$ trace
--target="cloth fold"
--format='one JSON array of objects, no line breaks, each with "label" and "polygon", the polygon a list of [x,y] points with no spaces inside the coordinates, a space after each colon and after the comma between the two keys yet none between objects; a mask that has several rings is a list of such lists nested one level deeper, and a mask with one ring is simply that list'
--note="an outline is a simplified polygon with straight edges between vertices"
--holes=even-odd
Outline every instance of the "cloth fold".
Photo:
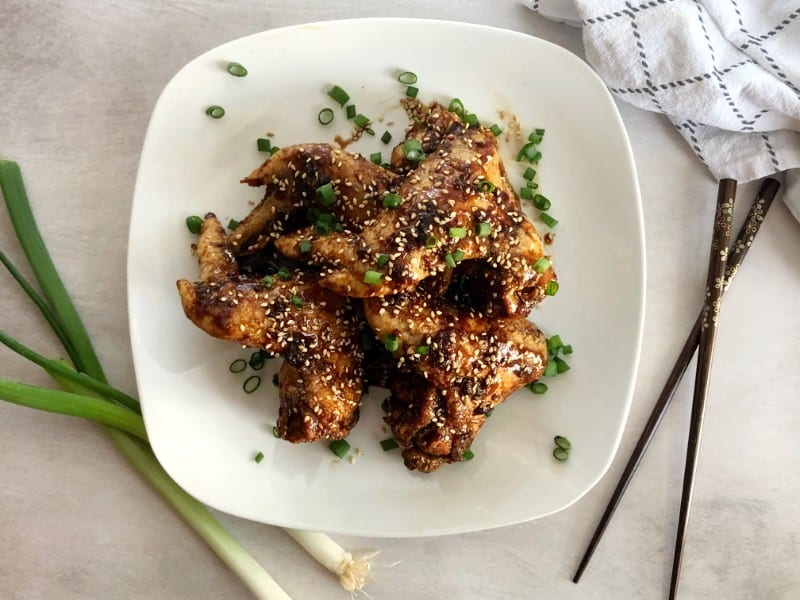
[{"label": "cloth fold", "polygon": [[793,0],[525,0],[526,5],[546,17],[582,28],[587,60],[617,98],[649,111],[665,114],[697,155],[716,178],[730,177],[743,182],[786,171],[784,200],[796,218],[800,221],[800,6]]}]

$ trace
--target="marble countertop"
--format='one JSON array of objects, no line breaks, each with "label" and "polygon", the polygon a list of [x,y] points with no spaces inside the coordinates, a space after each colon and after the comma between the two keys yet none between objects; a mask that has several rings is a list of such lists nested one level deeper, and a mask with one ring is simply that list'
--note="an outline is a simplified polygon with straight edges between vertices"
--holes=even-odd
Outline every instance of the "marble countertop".
[{"label": "marble countertop", "polygon": [[[68,0],[33,2],[6,0],[0,6],[0,156],[19,161],[44,236],[94,339],[111,380],[127,391],[135,391],[127,327],[125,264],[129,212],[138,158],[150,112],[163,85],[187,61],[219,43],[268,28],[326,19],[375,16],[410,16],[469,21],[517,30],[547,39],[581,55],[580,32],[542,19],[511,0],[328,2],[179,0],[171,3]],[[620,104],[639,170],[647,237],[647,310],[642,357],[632,410],[619,453],[606,477],[578,503],[554,516],[522,525],[466,535],[402,540],[338,538],[349,549],[381,549],[368,591],[375,600],[414,598],[504,599],[521,598],[610,599],[666,596],[679,500],[692,387],[685,381],[581,584],[569,579],[697,311],[702,290],[716,183],[664,118]],[[800,310],[800,226],[777,201],[726,300],[719,334],[681,585],[682,598],[800,598],[800,402]],[[0,598],[248,598],[240,582],[118,455],[104,433],[92,424],[0,403]],[[279,529],[223,515],[219,517],[294,598],[321,600],[347,598],[332,578]],[[0,327],[45,353],[55,353],[58,344],[6,274],[1,275]],[[5,350],[0,355],[0,376],[46,384],[46,376]],[[0,247],[19,263],[23,261],[4,212],[0,217]],[[740,185],[740,198],[749,205],[756,187]]]}]

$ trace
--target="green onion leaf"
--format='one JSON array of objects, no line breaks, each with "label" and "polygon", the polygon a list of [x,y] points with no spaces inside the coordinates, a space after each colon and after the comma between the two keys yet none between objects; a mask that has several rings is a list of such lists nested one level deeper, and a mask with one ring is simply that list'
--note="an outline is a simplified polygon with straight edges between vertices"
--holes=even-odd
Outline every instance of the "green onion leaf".
[{"label": "green onion leaf", "polygon": [[526,200],[532,201],[534,195],[532,190],[528,187],[524,187],[520,189],[519,193],[522,198]]},{"label": "green onion leaf", "polygon": [[548,210],[551,206],[551,201],[547,198],[541,194],[536,194],[533,198],[533,203],[536,208],[542,211]]},{"label": "green onion leaf", "polygon": [[450,237],[457,238],[462,238],[466,237],[467,233],[466,229],[462,227],[449,227],[449,233]]},{"label": "green onion leaf", "polygon": [[382,135],[380,139],[384,144],[388,144],[391,141],[392,137],[391,133],[387,130]]},{"label": "green onion leaf", "polygon": [[394,352],[398,350],[399,346],[399,342],[397,334],[388,334],[384,341],[384,346],[386,350],[390,352]]},{"label": "green onion leaf", "polygon": [[462,461],[466,462],[472,460],[474,457],[474,453],[470,450],[472,449],[467,449],[462,455]]},{"label": "green onion leaf", "polygon": [[495,191],[496,187],[492,182],[488,180],[483,179],[478,182],[477,188],[480,192],[485,193],[491,193]]},{"label": "green onion leaf", "polygon": [[458,98],[453,98],[448,106],[448,111],[456,114],[460,116],[464,115],[464,110],[465,110],[463,102]]},{"label": "green onion leaf", "polygon": [[545,133],[545,129],[535,129],[528,137],[529,142],[534,144],[538,144],[542,142]]},{"label": "green onion leaf", "polygon": [[271,156],[278,152],[280,149],[280,148],[276,146],[272,146],[274,147],[271,147],[269,152]]},{"label": "green onion leaf", "polygon": [[291,297],[291,301],[294,306],[300,308],[304,306],[304,302],[303,300],[299,295],[293,294]]},{"label": "green onion leaf", "polygon": [[257,390],[261,383],[261,377],[257,375],[253,375],[244,380],[242,387],[244,391],[248,394],[252,393]]},{"label": "green onion leaf", "polygon": [[288,281],[292,279],[292,274],[285,266],[281,266],[278,270],[276,274],[280,279],[284,281]]},{"label": "green onion leaf", "polygon": [[544,273],[549,269],[551,264],[549,260],[545,257],[541,257],[533,264],[533,268],[539,273]]},{"label": "green onion leaf", "polygon": [[350,444],[345,440],[335,440],[328,445],[329,449],[338,457],[342,459],[346,456],[350,449]]},{"label": "green onion leaf", "polygon": [[327,125],[331,123],[334,119],[334,113],[332,109],[328,108],[323,108],[318,114],[318,119],[319,123],[323,125]]},{"label": "green onion leaf", "polygon": [[241,372],[245,370],[247,366],[247,362],[243,359],[235,359],[229,366],[229,370],[233,373],[237,373]]},{"label": "green onion leaf", "polygon": [[[273,436],[276,438],[280,438],[279,432],[277,426],[273,426],[272,429]],[[277,375],[275,375],[274,378],[274,382],[277,387]]]},{"label": "green onion leaf", "polygon": [[559,221],[548,214],[542,211],[539,216],[542,222],[550,228],[554,228],[558,223]]},{"label": "green onion leaf", "polygon": [[499,137],[502,132],[502,130],[498,124],[494,124],[489,128],[495,137]]},{"label": "green onion leaf", "polygon": [[389,256],[386,254],[380,254],[377,259],[376,263],[378,267],[382,267],[386,265],[387,264],[389,260]]},{"label": "green onion leaf", "polygon": [[562,462],[567,460],[569,455],[567,451],[560,447],[556,447],[553,451],[553,457]]},{"label": "green onion leaf", "polygon": [[427,355],[429,352],[429,346],[427,345],[418,345],[415,350],[417,354],[422,355]]},{"label": "green onion leaf", "polygon": [[353,119],[356,116],[357,112],[356,106],[352,104],[346,106],[346,118],[349,120]]},{"label": "green onion leaf", "polygon": [[563,345],[562,350],[563,354],[568,355],[572,354],[573,353],[573,349],[571,345]]},{"label": "green onion leaf", "polygon": [[300,253],[307,254],[311,252],[311,240],[305,239],[307,240],[302,240],[299,244],[299,249]]},{"label": "green onion leaf", "polygon": [[398,79],[399,82],[405,85],[411,85],[417,83],[418,80],[417,75],[413,72],[407,71],[399,74]]},{"label": "green onion leaf", "polygon": [[548,386],[541,382],[534,382],[528,385],[529,390],[535,394],[540,394],[538,395],[545,394],[548,390]]},{"label": "green onion leaf", "polygon": [[457,263],[461,262],[465,256],[464,252],[458,249],[452,253],[453,260]]},{"label": "green onion leaf", "polygon": [[383,199],[383,206],[387,208],[394,209],[398,208],[402,202],[401,198],[398,194],[390,192],[385,195]]},{"label": "green onion leaf", "polygon": [[344,106],[350,98],[349,94],[340,87],[338,85],[334,85],[327,93],[331,98],[342,106]]},{"label": "green onion leaf", "polygon": [[549,280],[545,287],[545,295],[550,296],[554,296],[558,292],[559,286],[558,282],[554,280]]},{"label": "green onion leaf", "polygon": [[371,162],[377,165],[381,165],[382,163],[382,156],[381,152],[377,152],[376,153],[372,153],[369,157]]},{"label": "green onion leaf", "polygon": [[557,357],[552,358],[556,365],[557,374],[561,374],[571,369],[567,362],[560,358],[561,357],[555,356]]},{"label": "green onion leaf", "polygon": [[261,282],[264,287],[271,288],[274,284],[274,278],[270,275],[266,275],[261,281]]},{"label": "green onion leaf", "polygon": [[420,89],[414,86],[408,86],[406,90],[405,95],[410,98],[416,98],[418,94],[419,90]]},{"label": "green onion leaf", "polygon": [[477,226],[477,230],[476,235],[479,237],[485,237],[490,235],[492,231],[492,227],[490,223],[486,222],[479,222]]},{"label": "green onion leaf", "polygon": [[388,438],[380,441],[381,448],[382,446],[383,451],[389,451],[398,448],[399,444],[392,438]]},{"label": "green onion leaf", "polygon": [[333,206],[337,200],[335,192],[331,183],[329,182],[317,188],[315,192],[318,200],[321,205],[325,207]]},{"label": "green onion leaf", "polygon": [[465,124],[469,127],[477,127],[479,124],[478,116],[472,113],[470,114],[464,115],[463,119]]},{"label": "green onion leaf", "polygon": [[450,268],[455,268],[456,266],[456,262],[453,256],[450,253],[446,254],[445,259],[446,265]]},{"label": "green onion leaf", "polygon": [[523,174],[523,176],[526,180],[530,181],[533,180],[536,174],[536,171],[532,168],[530,167],[529,166]]},{"label": "green onion leaf", "polygon": [[265,138],[257,138],[257,150],[260,152],[270,152],[271,148],[271,143],[269,139]]},{"label": "green onion leaf", "polygon": [[381,282],[383,277],[382,273],[375,271],[366,271],[364,275],[363,281],[370,285],[379,285]]},{"label": "green onion leaf", "polygon": [[194,215],[186,218],[186,225],[189,231],[193,234],[199,234],[203,221],[201,217]]},{"label": "green onion leaf", "polygon": [[239,221],[235,219],[230,219],[228,223],[227,228],[230,230],[234,230],[238,227],[239,223]]},{"label": "green onion leaf", "polygon": [[207,115],[214,119],[221,119],[225,114],[225,110],[223,107],[216,105],[212,105],[207,108],[205,112]]},{"label": "green onion leaf", "polygon": [[434,235],[429,235],[426,239],[425,243],[425,247],[428,248],[433,248],[437,246],[439,242],[438,238]]},{"label": "green onion leaf", "polygon": [[243,77],[247,76],[248,72],[244,66],[239,63],[235,62],[230,62],[227,66],[227,72],[231,75],[237,77]]},{"label": "green onion leaf", "polygon": [[546,367],[544,372],[544,376],[551,377],[555,377],[557,374],[557,367],[554,361],[549,361]]},{"label": "green onion leaf", "polygon": [[556,446],[563,449],[567,451],[571,450],[571,444],[569,440],[565,437],[560,435],[554,436],[554,442]]},{"label": "green onion leaf", "polygon": [[362,114],[357,114],[354,118],[354,123],[357,127],[362,128],[366,128],[370,122],[369,118]]},{"label": "green onion leaf", "polygon": [[546,343],[548,351],[552,352],[559,349],[563,347],[563,344],[560,335],[554,335],[547,339]]},{"label": "green onion leaf", "polygon": [[249,358],[248,363],[253,370],[259,370],[263,368],[265,361],[265,357],[261,350],[253,352]]},{"label": "green onion leaf", "polygon": [[254,460],[257,464],[261,463],[264,457],[264,456],[263,452],[260,451],[255,455]]},{"label": "green onion leaf", "polygon": [[425,155],[422,144],[419,140],[412,138],[404,141],[402,148],[405,158],[411,162],[418,162],[423,159]]}]

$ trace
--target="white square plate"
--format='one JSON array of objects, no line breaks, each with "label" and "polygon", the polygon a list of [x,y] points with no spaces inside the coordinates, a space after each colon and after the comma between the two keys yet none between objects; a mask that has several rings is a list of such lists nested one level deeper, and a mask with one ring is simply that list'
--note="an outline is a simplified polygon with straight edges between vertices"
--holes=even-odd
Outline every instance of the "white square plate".
[{"label": "white square plate", "polygon": [[[164,467],[186,491],[210,506],[235,515],[276,525],[368,536],[423,536],[479,530],[538,518],[565,508],[586,493],[606,471],[616,450],[628,413],[638,360],[644,312],[644,241],[640,199],[630,147],[618,111],[599,78],[576,56],[550,43],[519,33],[466,24],[418,20],[375,19],[320,23],[264,32],[227,43],[191,61],[165,87],[154,110],[142,152],[133,205],[128,262],[130,328],[138,385],[151,444]],[[459,99],[486,124],[508,122],[508,115],[517,115],[524,134],[536,127],[547,128],[539,171],[542,192],[554,202],[550,212],[560,220],[552,249],[561,289],[531,316],[549,336],[555,332],[574,347],[570,372],[548,381],[549,393],[536,396],[523,389],[497,408],[473,445],[475,459],[425,475],[406,471],[398,451],[383,452],[378,442],[386,437],[379,403],[388,393],[375,389],[364,401],[360,421],[348,441],[363,453],[353,462],[336,460],[324,443],[294,445],[272,438],[278,407],[277,389],[270,384],[278,360],[257,373],[264,379],[256,394],[242,392],[243,374],[230,374],[228,364],[250,353],[204,334],[184,317],[174,281],[197,278],[198,268],[189,248],[194,238],[184,226],[185,216],[213,211],[224,221],[245,216],[261,193],[236,182],[264,160],[254,141],[272,131],[274,145],[332,140],[334,134],[349,135],[351,124],[324,93],[334,83],[348,91],[360,112],[378,120],[375,137],[366,136],[348,149],[366,153],[391,150],[378,139],[386,128],[400,141],[407,121],[398,104],[406,89],[395,78],[402,69],[417,72],[422,101]],[[521,143],[501,138],[501,150],[513,184],[520,186],[525,165],[512,160]],[[551,455],[555,434],[567,436],[574,446],[568,461],[560,464]],[[224,68],[230,60],[244,64],[250,72],[246,78],[231,77]],[[336,121],[326,128],[316,121],[320,108],[335,107]],[[204,114],[209,105],[223,105],[227,115],[215,121]],[[252,459],[259,450],[266,456],[259,465]]]}]

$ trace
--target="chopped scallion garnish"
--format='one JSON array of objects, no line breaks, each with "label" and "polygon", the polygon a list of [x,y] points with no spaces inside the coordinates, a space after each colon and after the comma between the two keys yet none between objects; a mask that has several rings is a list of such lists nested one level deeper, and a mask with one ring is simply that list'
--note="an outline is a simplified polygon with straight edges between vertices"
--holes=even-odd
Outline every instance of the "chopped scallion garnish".
[{"label": "chopped scallion garnish", "polygon": [[418,79],[417,75],[413,72],[407,71],[399,74],[398,79],[399,82],[405,85],[412,85],[417,83]]},{"label": "chopped scallion garnish", "polygon": [[263,368],[265,360],[264,354],[262,354],[262,351],[257,351],[252,353],[248,361],[248,363],[253,370],[259,370]]},{"label": "chopped scallion garnish", "polygon": [[331,98],[342,106],[344,106],[350,98],[349,94],[338,85],[334,85],[327,93]]},{"label": "chopped scallion garnish", "polygon": [[[273,436],[276,438],[280,438],[279,432],[277,426],[273,426],[272,429]],[[275,375],[274,378],[274,382],[277,387],[277,375]]]},{"label": "chopped scallion garnish", "polygon": [[463,120],[465,124],[469,127],[477,127],[479,124],[478,116],[473,113],[464,115]]},{"label": "chopped scallion garnish", "polygon": [[380,254],[377,259],[376,263],[378,267],[382,267],[386,265],[387,264],[389,260],[389,256],[386,254]]},{"label": "chopped scallion garnish", "polygon": [[456,263],[452,255],[453,254],[448,253],[447,255],[446,253],[445,259],[446,265],[450,268],[454,268],[456,267]]},{"label": "chopped scallion garnish", "polygon": [[259,451],[255,456],[254,459],[257,464],[262,462],[264,456],[263,452]]},{"label": "chopped scallion garnish", "polygon": [[532,201],[534,196],[532,189],[526,186],[520,189],[519,193],[522,198],[526,200]]},{"label": "chopped scallion garnish", "polygon": [[222,118],[225,114],[225,110],[223,107],[216,105],[212,105],[207,108],[205,112],[208,116],[214,119],[218,119]]},{"label": "chopped scallion garnish", "polygon": [[545,133],[545,129],[535,129],[528,137],[529,142],[534,144],[538,144],[542,142]]},{"label": "chopped scallion garnish", "polygon": [[488,180],[483,179],[479,181],[477,186],[479,191],[485,193],[490,193],[494,192],[496,188],[495,184]]},{"label": "chopped scallion garnish", "polygon": [[544,394],[548,391],[548,386],[541,382],[534,382],[530,384],[529,383],[528,387],[532,392],[539,395]]},{"label": "chopped scallion garnish", "polygon": [[458,249],[452,253],[453,260],[457,263],[461,262],[465,256],[464,252]]},{"label": "chopped scallion garnish", "polygon": [[474,453],[470,450],[472,449],[467,449],[462,455],[462,461],[466,462],[472,460],[474,457]]},{"label": "chopped scallion garnish", "polygon": [[549,269],[551,264],[549,260],[545,257],[540,257],[533,265],[534,270],[535,270],[539,273],[544,273]]},{"label": "chopped scallion garnish", "polygon": [[567,362],[560,358],[561,357],[555,356],[557,357],[552,358],[556,365],[557,374],[561,374],[571,369]]},{"label": "chopped scallion garnish", "polygon": [[366,128],[370,122],[369,118],[362,114],[357,114],[354,118],[354,123],[357,127],[362,128]]},{"label": "chopped scallion garnish", "polygon": [[415,350],[417,354],[422,355],[427,355],[429,352],[429,346],[427,345],[418,345]]},{"label": "chopped scallion garnish", "polygon": [[327,207],[333,206],[337,200],[335,192],[331,183],[329,182],[317,188],[315,192],[319,202],[322,206]]},{"label": "chopped scallion garnish", "polygon": [[304,306],[304,302],[303,300],[299,295],[293,294],[291,297],[291,301],[294,306],[300,308]]},{"label": "chopped scallion garnish", "polygon": [[370,154],[369,158],[371,162],[377,165],[381,165],[382,163],[382,156],[381,152],[378,152]]},{"label": "chopped scallion garnish", "polygon": [[571,345],[572,344],[570,344],[562,346],[562,350],[563,354],[568,355],[572,354],[573,353],[573,349]]},{"label": "chopped scallion garnish", "polygon": [[563,347],[563,343],[559,335],[556,334],[546,340],[546,345],[548,350],[552,353],[562,348]]},{"label": "chopped scallion garnish", "polygon": [[334,113],[332,109],[328,108],[323,108],[318,114],[318,119],[319,123],[323,125],[327,125],[331,123],[334,119]]},{"label": "chopped scallion garnish", "polygon": [[382,273],[375,271],[366,271],[364,275],[363,281],[370,285],[379,285],[381,282],[383,277]]},{"label": "chopped scallion garnish", "polygon": [[383,206],[387,208],[394,209],[398,208],[402,202],[401,198],[398,194],[390,192],[385,195],[383,199]]},{"label": "chopped scallion garnish", "polygon": [[528,167],[524,173],[523,172],[523,176],[526,180],[530,181],[533,180],[536,174],[536,170],[532,168]]},{"label": "chopped scallion garnish", "polygon": [[332,453],[341,459],[342,459],[346,456],[350,449],[350,444],[345,440],[334,440],[328,446]]},{"label": "chopped scallion garnish", "polygon": [[448,106],[448,111],[456,114],[460,116],[464,115],[464,105],[462,101],[458,98],[453,98]]},{"label": "chopped scallion garnish", "polygon": [[244,391],[249,394],[257,390],[261,383],[261,377],[257,375],[253,375],[244,380],[242,387]]},{"label": "chopped scallion garnish", "polygon": [[387,130],[382,135],[380,139],[384,144],[388,144],[391,141],[392,137],[391,133]]},{"label": "chopped scallion garnish", "polygon": [[476,235],[479,237],[485,237],[490,235],[492,231],[492,227],[490,223],[486,222],[480,222],[477,226]]},{"label": "chopped scallion garnish", "polygon": [[278,270],[276,274],[280,279],[284,281],[288,281],[292,279],[292,274],[285,266],[281,266]]},{"label": "chopped scallion garnish", "polygon": [[406,90],[405,95],[410,98],[416,98],[418,94],[419,90],[420,89],[414,86],[408,86]]},{"label": "chopped scallion garnish", "polygon": [[198,234],[202,226],[203,221],[201,217],[194,215],[186,218],[186,225],[189,231],[193,234]]},{"label": "chopped scallion garnish", "polygon": [[462,238],[466,237],[467,233],[466,228],[460,227],[449,227],[449,233],[450,237],[457,238]]},{"label": "chopped scallion garnish", "polygon": [[230,230],[234,230],[238,227],[239,223],[239,221],[235,219],[230,219],[228,223],[227,228]]},{"label": "chopped scallion garnish", "polygon": [[262,280],[261,282],[264,287],[271,288],[274,284],[274,278],[270,275],[266,275]]},{"label": "chopped scallion garnish", "polygon": [[494,124],[489,128],[495,137],[498,137],[502,132],[502,130],[498,124]]},{"label": "chopped scallion garnish", "polygon": [[423,159],[425,155],[422,144],[419,140],[411,138],[405,141],[403,144],[402,148],[405,158],[411,162],[418,162]]},{"label": "chopped scallion garnish", "polygon": [[383,451],[389,451],[398,448],[399,444],[392,438],[388,438],[380,441],[381,448],[382,446]]},{"label": "chopped scallion garnish", "polygon": [[552,296],[556,295],[558,291],[559,287],[559,283],[555,280],[551,280],[546,283],[545,289],[545,295]]},{"label": "chopped scallion garnish", "polygon": [[539,216],[542,222],[550,228],[554,228],[558,223],[559,221],[548,214],[542,211]]},{"label": "chopped scallion garnish", "polygon": [[384,341],[384,346],[387,351],[391,352],[395,352],[399,347],[399,340],[397,334],[388,334]]},{"label": "chopped scallion garnish", "polygon": [[257,150],[260,152],[264,152],[269,153],[271,150],[271,143],[269,139],[265,138],[257,138]]},{"label": "chopped scallion garnish", "polygon": [[437,237],[433,235],[429,235],[426,239],[425,246],[428,248],[433,248],[437,246],[439,242],[438,238]]},{"label": "chopped scallion garnish", "polygon": [[567,451],[571,450],[571,444],[569,440],[565,437],[557,434],[554,438],[554,442],[556,446],[563,449]]},{"label": "chopped scallion garnish", "polygon": [[357,112],[356,106],[352,104],[346,106],[346,117],[348,120],[352,119],[356,116]]},{"label": "chopped scallion garnish", "polygon": [[556,447],[553,451],[553,457],[562,462],[567,460],[569,455],[568,451],[567,451],[560,447]]},{"label": "chopped scallion garnish", "polygon": [[237,77],[243,77],[247,76],[248,72],[244,66],[239,63],[235,62],[230,62],[227,66],[227,72],[231,75]]},{"label": "chopped scallion garnish", "polygon": [[536,194],[533,198],[533,203],[536,208],[542,211],[548,210],[551,206],[551,202],[548,198],[541,194]]},{"label": "chopped scallion garnish", "polygon": [[557,374],[557,367],[554,361],[549,361],[546,367],[544,372],[544,376],[551,377],[555,377]]},{"label": "chopped scallion garnish", "polygon": [[300,253],[305,254],[307,254],[311,252],[311,240],[304,240],[300,241],[299,245],[299,249]]},{"label": "chopped scallion garnish", "polygon": [[247,362],[243,359],[235,359],[229,366],[230,372],[235,373],[243,372],[247,366]]}]

